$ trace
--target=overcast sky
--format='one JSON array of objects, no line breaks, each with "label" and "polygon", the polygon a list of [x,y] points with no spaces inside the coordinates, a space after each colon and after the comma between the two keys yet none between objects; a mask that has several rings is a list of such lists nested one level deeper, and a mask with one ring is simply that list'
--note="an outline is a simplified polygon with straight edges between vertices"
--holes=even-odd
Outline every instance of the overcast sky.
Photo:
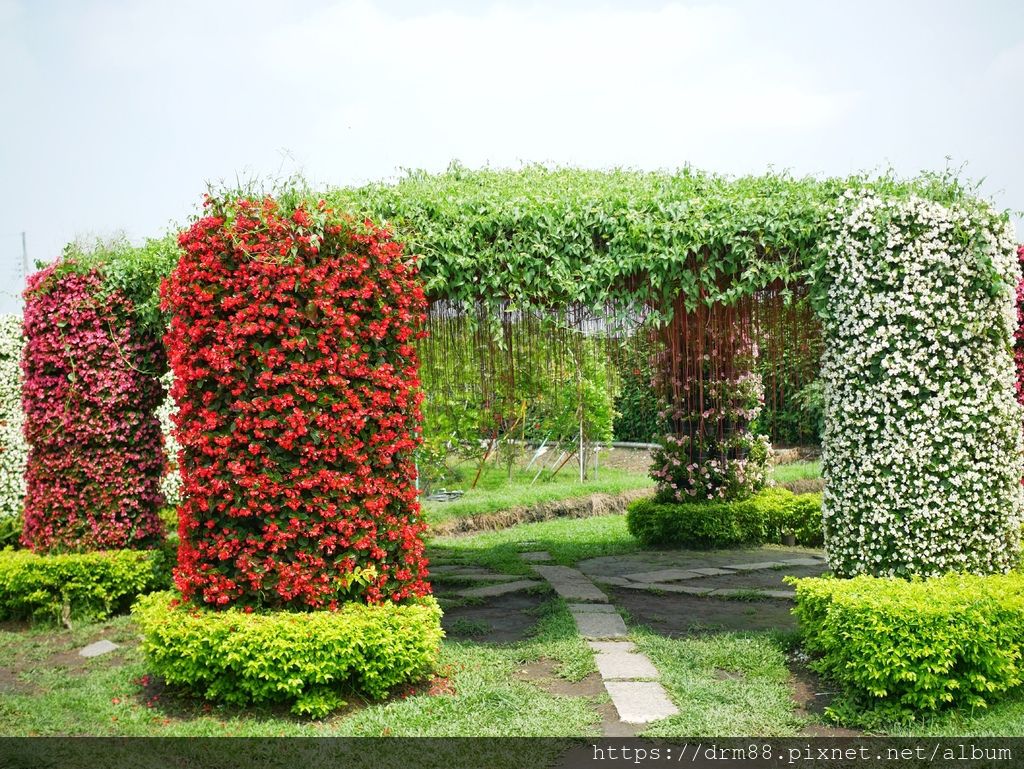
[{"label": "overcast sky", "polygon": [[454,158],[472,166],[547,162],[591,167],[675,168],[685,164],[728,174],[758,173],[773,168],[828,176],[891,166],[905,174],[967,162],[967,171],[1002,208],[1024,210],[1024,4],[1018,0],[933,2],[870,1],[548,2],[193,1],[155,2],[0,0],[0,311],[15,311],[23,277],[20,232],[26,232],[29,260],[51,260],[72,239],[125,232],[135,240],[160,233],[194,213],[208,180],[301,173],[313,182],[340,185],[392,177],[404,166],[441,170]]}]

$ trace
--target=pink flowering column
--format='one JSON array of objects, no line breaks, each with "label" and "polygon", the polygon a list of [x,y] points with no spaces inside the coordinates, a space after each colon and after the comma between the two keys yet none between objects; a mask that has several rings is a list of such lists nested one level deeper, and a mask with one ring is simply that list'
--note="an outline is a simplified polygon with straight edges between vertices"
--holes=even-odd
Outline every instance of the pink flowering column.
[{"label": "pink flowering column", "polygon": [[135,335],[130,302],[120,291],[101,297],[101,278],[94,271],[82,274],[68,270],[68,264],[57,264],[32,275],[25,293],[24,331],[27,342],[23,355],[25,434],[30,447],[26,475],[27,487],[22,544],[36,551],[75,551],[150,547],[161,540],[163,527],[157,511],[164,502],[159,490],[163,466],[162,437],[155,410],[163,396],[157,376],[164,365],[164,353],[158,340]]}]

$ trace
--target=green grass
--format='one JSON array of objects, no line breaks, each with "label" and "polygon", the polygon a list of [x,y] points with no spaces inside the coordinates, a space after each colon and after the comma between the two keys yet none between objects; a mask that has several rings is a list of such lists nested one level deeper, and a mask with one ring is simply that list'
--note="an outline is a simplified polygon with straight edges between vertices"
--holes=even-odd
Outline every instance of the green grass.
[{"label": "green grass", "polygon": [[[138,633],[127,616],[70,631],[42,628],[0,632],[5,667],[20,667],[16,691],[5,681],[0,702],[0,735],[188,736],[379,736],[383,734],[417,736],[557,736],[596,735],[598,717],[591,699],[554,696],[516,677],[516,669],[527,661],[542,658],[557,660],[560,675],[575,681],[593,671],[593,660],[562,602],[555,599],[542,606],[535,636],[508,647],[446,640],[442,648],[441,672],[445,678],[434,693],[419,691],[381,703],[364,702],[350,696],[351,707],[318,722],[291,717],[286,708],[241,709],[208,704],[183,695],[145,686],[146,664],[134,643]],[[76,657],[73,650],[101,635],[124,645],[118,652],[88,661]]]},{"label": "green grass", "polygon": [[583,518],[562,518],[520,525],[507,529],[464,536],[437,537],[428,542],[428,558],[446,561],[477,564],[510,574],[525,574],[530,572],[530,565],[519,559],[518,552],[545,549],[557,564],[572,565],[587,558],[636,552],[640,547],[637,541],[627,532],[625,515],[607,515]]},{"label": "green grass", "polygon": [[535,472],[515,471],[511,483],[506,470],[489,464],[476,488],[469,489],[475,470],[469,468],[464,472],[462,481],[447,488],[465,490],[464,496],[456,500],[444,502],[424,502],[423,507],[427,521],[436,524],[453,518],[499,512],[517,507],[526,507],[599,493],[613,494],[632,489],[653,487],[653,480],[646,474],[611,468],[600,469],[597,477],[580,482],[577,471],[568,465],[551,481],[539,480],[531,486]]},{"label": "green grass", "polygon": [[638,649],[648,655],[661,674],[661,681],[680,710],[679,714],[655,723],[643,732],[643,736],[657,737],[748,736],[779,737],[796,735],[803,723],[795,715],[789,685],[789,675],[782,646],[772,635],[764,633],[753,634],[725,633],[698,637],[666,638],[642,629],[630,633]]},{"label": "green grass", "polygon": [[771,472],[771,476],[777,484],[788,483],[799,480],[814,479],[821,478],[821,463],[819,459],[814,461],[800,461],[774,466]]}]

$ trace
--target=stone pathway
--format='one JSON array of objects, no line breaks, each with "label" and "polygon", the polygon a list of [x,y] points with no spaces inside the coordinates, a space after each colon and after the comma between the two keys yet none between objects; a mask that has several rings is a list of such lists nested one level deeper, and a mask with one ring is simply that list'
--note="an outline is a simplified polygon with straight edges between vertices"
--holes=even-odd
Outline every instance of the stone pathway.
[{"label": "stone pathway", "polygon": [[507,582],[466,589],[458,591],[457,594],[463,597],[470,598],[483,598],[500,596],[519,591],[541,586],[543,582],[536,580],[529,580],[525,579],[511,582]]},{"label": "stone pathway", "polygon": [[[745,580],[741,575],[753,575],[758,572],[800,569],[822,572],[827,568],[824,558],[816,555],[790,554],[783,552],[778,560],[739,561],[740,554],[732,555],[736,562],[728,562],[729,555],[717,554],[717,565],[689,565],[639,571],[630,570],[630,559],[618,559],[618,563],[609,563],[604,559],[591,559],[588,565],[598,567],[597,573],[591,573],[589,578],[600,584],[632,589],[724,598],[759,598],[792,599],[796,592],[783,586],[767,587],[752,576]],[[716,578],[728,578],[725,585],[715,584]],[[763,557],[764,551],[754,551]]]},{"label": "stone pathway", "polygon": [[[645,724],[677,714],[678,710],[659,681],[659,673],[648,657],[635,649],[635,645],[627,640],[628,632],[621,616],[602,591],[580,571],[568,567],[551,565],[533,565],[534,571],[547,580],[558,594],[570,602],[569,608],[579,631],[595,654],[595,662],[606,690],[610,696],[622,724]],[[625,736],[629,731],[613,726],[606,729],[606,736]],[[536,553],[522,553],[524,560],[535,563],[547,560]]]}]

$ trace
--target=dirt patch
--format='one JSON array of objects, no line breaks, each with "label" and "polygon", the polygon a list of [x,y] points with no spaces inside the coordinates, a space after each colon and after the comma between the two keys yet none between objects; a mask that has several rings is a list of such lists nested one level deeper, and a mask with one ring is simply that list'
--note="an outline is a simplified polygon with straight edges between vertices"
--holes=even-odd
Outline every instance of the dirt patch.
[{"label": "dirt patch", "polygon": [[515,525],[559,518],[580,518],[618,513],[623,513],[631,501],[652,495],[649,487],[624,491],[617,494],[598,493],[587,496],[522,507],[515,507],[498,512],[450,519],[431,525],[428,536],[447,536],[510,528]]},{"label": "dirt patch", "polygon": [[650,470],[652,463],[651,451],[647,449],[613,448],[605,449],[600,452],[599,466],[641,473],[646,473]]},{"label": "dirt patch", "polygon": [[32,694],[39,691],[38,687],[31,683],[23,680],[19,678],[20,669],[12,667],[4,667],[0,669],[0,694]]},{"label": "dirt patch", "polygon": [[570,681],[560,677],[557,673],[558,662],[543,658],[523,665],[516,671],[516,678],[538,685],[542,689],[552,695],[570,697],[594,697],[603,694],[605,690],[599,674],[595,672],[590,674],[580,681]]},{"label": "dirt patch", "polygon": [[[799,661],[791,660],[789,666],[791,675],[790,686],[793,700],[796,704],[796,713],[798,717],[820,720],[826,708],[830,705],[835,693],[811,670]],[[862,736],[864,732],[820,723],[811,723],[804,727],[798,736],[817,737],[841,737]]]},{"label": "dirt patch", "polygon": [[794,631],[798,623],[790,612],[791,604],[778,600],[737,601],[677,594],[656,594],[643,590],[621,589],[614,588],[612,602],[628,611],[635,621],[648,626],[661,635],[673,637],[728,631],[765,631],[769,630]]},{"label": "dirt patch", "polygon": [[537,622],[537,608],[549,598],[545,595],[539,595],[521,591],[490,599],[484,604],[475,604],[452,607],[445,610],[441,623],[448,638],[490,643],[512,643],[526,638]]}]

